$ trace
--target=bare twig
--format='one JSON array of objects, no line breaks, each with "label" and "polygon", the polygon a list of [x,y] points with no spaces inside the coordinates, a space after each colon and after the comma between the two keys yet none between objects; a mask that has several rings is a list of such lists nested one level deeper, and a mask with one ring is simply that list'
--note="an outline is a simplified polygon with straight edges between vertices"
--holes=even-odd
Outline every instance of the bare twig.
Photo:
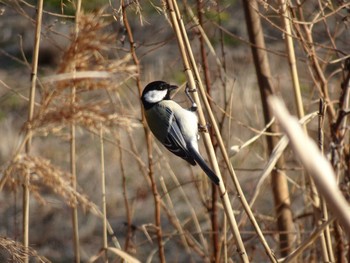
[{"label": "bare twig", "polygon": [[[194,60],[190,45],[188,40],[186,31],[179,12],[176,1],[167,0],[168,7],[172,24],[176,35],[184,66],[186,75],[189,82],[189,87],[193,90],[197,89],[196,88],[195,80],[190,66],[195,67]],[[222,179],[221,174],[216,157],[212,143],[210,137],[208,133],[204,133],[204,142],[209,156],[215,172],[220,179],[219,187],[222,200],[225,209],[226,215],[231,228],[232,233],[238,247],[238,252],[240,257],[243,262],[249,262],[238,228],[232,209],[225,186]],[[205,127],[206,123],[199,97],[197,92],[193,93],[196,104],[198,107],[199,123]],[[203,88],[200,84],[200,90],[205,98],[205,93]],[[188,53],[191,59],[191,66],[189,60],[187,55]],[[200,81],[199,73],[196,80]]]},{"label": "bare twig", "polygon": [[[218,215],[218,209],[216,205],[218,198],[218,192],[216,186],[212,183],[212,195],[210,209],[211,220],[212,230],[212,243],[213,251],[212,262],[219,262],[219,238]],[[205,45],[204,34],[199,33],[199,37],[201,56],[202,65],[204,74],[204,79],[207,92],[210,95],[212,92],[209,63],[208,62]],[[203,11],[204,13],[203,5],[203,1],[197,0],[197,7],[198,23],[202,29],[203,27]],[[211,141],[215,143],[214,140],[213,131],[212,127],[209,128],[211,139]],[[213,149],[217,148],[217,144],[215,144]]]},{"label": "bare twig", "polygon": [[108,246],[107,227],[107,215],[106,194],[106,188],[105,167],[104,148],[103,127],[102,123],[101,122],[100,133],[100,152],[101,170],[101,174],[100,172],[101,178],[101,185],[102,203],[103,223],[103,249],[105,253],[104,254],[104,263],[108,263],[107,250]]},{"label": "bare twig", "polygon": [[[152,137],[150,131],[147,127],[145,118],[142,106],[142,122],[144,129],[145,136],[147,141],[148,163],[148,174],[151,182],[151,186],[154,199],[155,209],[155,221],[157,237],[158,245],[158,251],[160,262],[166,262],[165,258],[164,249],[162,238],[162,232],[160,216],[160,199],[155,180],[154,175],[153,163],[152,146]],[[132,31],[128,21],[126,9],[128,4],[125,4],[124,0],[121,0],[122,16],[124,25],[127,33],[130,45],[130,52],[132,56],[135,65],[136,65],[138,74],[136,77],[136,82],[139,94],[141,97],[142,90],[141,86],[140,73],[140,64],[136,53],[134,40]]]},{"label": "bare twig", "polygon": [[292,262],[296,262],[293,260],[296,260],[299,255],[315,242],[315,240],[319,238],[319,236],[325,229],[327,227],[333,222],[335,218],[332,218],[328,220],[321,225],[320,225],[310,234],[308,238],[303,241],[291,254],[284,258],[279,260],[278,262],[285,262],[283,263]]},{"label": "bare twig", "polygon": [[[76,167],[76,125],[74,119],[71,124],[71,146],[70,144],[71,149],[70,162],[71,162],[72,184],[73,189],[76,189],[77,184]],[[73,236],[73,242],[75,259],[75,263],[80,263],[80,244],[79,235],[78,212],[76,206],[72,208],[72,214]],[[74,42],[76,42],[79,36],[79,24],[81,8],[81,0],[77,0],[77,7],[76,5],[75,21]],[[73,77],[74,79],[76,74],[77,52],[78,46],[75,46],[73,56],[73,66],[72,71]],[[71,104],[74,112],[75,107],[74,106],[76,102],[76,86],[74,82],[71,92]]]},{"label": "bare twig", "polygon": [[[271,111],[268,107],[267,102],[267,98],[275,93],[275,88],[272,80],[272,76],[270,68],[270,64],[268,56],[265,50],[265,43],[264,34],[261,21],[258,4],[256,0],[252,0],[250,1],[243,1],[243,5],[245,14],[245,18],[250,41],[254,44],[251,48],[257,77],[262,105],[262,111],[265,124],[269,123],[273,117]],[[271,186],[274,199],[275,213],[277,217],[277,227],[279,231],[279,242],[280,252],[282,256],[288,255],[292,250],[294,243],[294,237],[293,235],[294,227],[289,190],[286,175],[281,169],[285,164],[284,156],[282,154],[276,163],[276,169],[272,170],[271,175]],[[277,137],[266,137],[268,153],[271,153],[277,144]],[[268,131],[278,133],[279,131],[279,126],[275,123],[273,123]],[[266,250],[271,260],[274,260],[271,252],[265,247]]]},{"label": "bare twig", "polygon": [[[37,3],[37,13],[36,28],[34,44],[32,65],[30,94],[28,108],[28,121],[32,121],[34,114],[34,108],[35,94],[37,79],[38,64],[40,41],[42,21],[43,4],[43,0],[39,0]],[[23,244],[25,249],[27,249],[29,244],[29,193],[30,175],[29,170],[25,177],[25,180],[23,186]],[[30,128],[27,131],[28,138],[26,142],[25,149],[25,153],[29,154],[31,150],[32,132]],[[29,262],[29,258],[25,256],[24,261],[25,263]]]}]

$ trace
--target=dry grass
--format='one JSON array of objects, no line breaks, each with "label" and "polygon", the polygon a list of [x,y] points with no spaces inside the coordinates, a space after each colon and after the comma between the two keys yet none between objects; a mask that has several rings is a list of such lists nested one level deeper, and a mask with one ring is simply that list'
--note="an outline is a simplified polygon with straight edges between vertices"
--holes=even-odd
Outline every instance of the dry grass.
[{"label": "dry grass", "polygon": [[95,204],[88,200],[87,196],[74,190],[70,184],[71,178],[70,174],[51,164],[50,161],[41,157],[35,157],[24,154],[20,154],[3,170],[3,176],[1,180],[0,189],[7,186],[14,190],[19,188],[25,183],[24,178],[27,173],[31,173],[31,181],[29,187],[31,191],[39,200],[44,202],[44,198],[40,194],[44,189],[49,188],[60,197],[70,206],[75,206],[80,205],[84,210],[92,212],[98,215],[98,209]]},{"label": "dry grass", "polygon": [[[78,21],[79,34],[75,36],[74,25],[69,16],[44,12],[37,91],[34,114],[31,121],[26,121],[23,113],[27,103],[28,82],[21,79],[21,75],[28,79],[30,67],[28,63],[32,40],[23,35],[23,43],[17,57],[8,50],[0,49],[7,59],[14,57],[22,63],[13,68],[0,64],[1,103],[0,133],[5,137],[1,144],[0,200],[1,204],[0,255],[23,263],[27,254],[41,262],[73,262],[70,207],[78,207],[81,262],[106,262],[106,254],[111,263],[121,258],[146,262],[156,262],[159,248],[163,248],[165,260],[171,262],[221,262],[239,261],[236,244],[229,231],[229,226],[224,216],[224,207],[199,169],[189,167],[181,160],[171,155],[152,140],[146,144],[136,79],[141,86],[151,80],[160,79],[179,84],[184,83],[183,68],[172,30],[167,20],[164,6],[152,6],[147,2],[131,2],[125,4],[123,11],[128,14],[129,32],[124,28],[122,13],[119,7],[107,7],[99,11],[81,13]],[[195,57],[199,62],[197,33],[202,33],[208,64],[199,66],[199,73],[210,73],[212,84],[209,101],[226,149],[238,150],[230,159],[247,200],[252,200],[250,207],[266,241],[280,261],[279,236],[269,174],[277,158],[274,152],[267,154],[266,136],[282,137],[282,134],[268,133],[262,117],[262,109],[252,60],[244,26],[241,5],[218,2],[203,3],[203,23],[184,12],[183,17]],[[311,116],[306,128],[311,137],[323,145],[324,153],[335,172],[338,186],[347,198],[349,186],[349,142],[348,123],[349,69],[345,61],[349,53],[348,38],[347,3],[331,6],[325,1],[313,1],[290,11],[292,31],[303,106],[306,114]],[[319,242],[323,242],[330,253],[322,251],[322,257],[332,259],[331,249],[337,262],[348,257],[349,238],[337,220],[333,223],[332,210],[323,205],[321,213],[317,215],[310,198],[310,190],[304,180],[305,170],[283,138],[283,148],[277,154],[285,154],[286,166],[281,168],[287,175],[295,232],[291,233],[295,239],[294,255],[299,262],[312,261],[320,251]],[[285,32],[277,3],[265,3],[259,6],[271,66],[272,81],[292,113],[296,107],[292,94],[292,84],[282,36]],[[246,216],[222,156],[217,154],[219,165],[248,258],[255,262],[268,261],[264,246],[259,241],[255,229]],[[17,242],[21,237],[21,194],[26,174],[30,174],[30,201],[29,244],[33,247],[28,250]],[[13,12],[14,17],[32,23],[31,15],[35,10],[22,1],[14,1],[13,5],[0,2],[6,12]],[[69,145],[73,123],[76,127],[77,190],[71,184]],[[315,119],[319,98],[323,98],[327,106],[319,125]],[[58,62],[47,66],[41,61],[48,46]],[[33,136],[31,154],[22,153],[27,138],[26,131],[31,131]],[[107,245],[103,237],[103,216],[101,211],[105,212],[109,233]],[[180,10],[195,10],[194,5],[181,2]],[[174,99],[187,106],[181,90]],[[101,188],[105,190],[106,210],[102,209]],[[128,36],[131,31],[135,42],[129,46]],[[216,136],[213,136],[214,150],[218,148]],[[325,240],[313,238],[323,232]],[[160,207],[155,216],[155,199]],[[201,152],[205,155],[204,145],[200,145]],[[319,224],[324,218],[328,223]],[[104,180],[106,189],[100,186]],[[217,11],[222,12],[219,20]],[[219,29],[221,37],[218,44]]]},{"label": "dry grass", "polygon": [[39,262],[45,263],[50,261],[44,257],[38,255],[38,254],[35,250],[31,249],[27,250],[21,243],[17,242],[6,237],[0,237],[0,260],[3,262],[11,262],[11,261],[20,263],[24,262],[25,258],[29,256],[35,258],[36,261]]}]

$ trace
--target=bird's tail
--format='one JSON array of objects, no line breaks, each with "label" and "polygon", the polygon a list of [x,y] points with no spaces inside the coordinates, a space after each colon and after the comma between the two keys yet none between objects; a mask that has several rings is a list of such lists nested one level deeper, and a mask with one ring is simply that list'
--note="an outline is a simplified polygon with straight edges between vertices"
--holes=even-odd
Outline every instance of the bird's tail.
[{"label": "bird's tail", "polygon": [[220,180],[219,179],[217,175],[210,169],[199,153],[193,146],[189,146],[188,149],[192,156],[196,162],[208,176],[211,180],[211,181],[217,185],[218,185]]}]

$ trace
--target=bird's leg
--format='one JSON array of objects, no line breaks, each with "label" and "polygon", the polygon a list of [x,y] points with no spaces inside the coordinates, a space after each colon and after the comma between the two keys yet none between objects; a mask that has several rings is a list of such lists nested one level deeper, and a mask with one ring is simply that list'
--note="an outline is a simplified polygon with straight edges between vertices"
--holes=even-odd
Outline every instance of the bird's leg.
[{"label": "bird's leg", "polygon": [[190,92],[194,92],[197,90],[195,89],[190,89],[189,85],[187,84],[186,83],[185,93],[187,97],[188,97],[191,102],[191,107],[188,109],[193,112],[197,111],[197,107],[198,108],[196,103],[194,101],[190,94]]},{"label": "bird's leg", "polygon": [[[192,104],[189,110],[193,112],[197,111],[198,107],[194,101],[190,94],[191,92],[195,92],[197,90],[195,89],[190,89],[190,88],[187,82],[185,90],[185,92],[187,96],[188,97]],[[210,123],[206,123],[206,125],[202,125],[198,123],[198,131],[201,132],[208,132],[210,125]]]}]

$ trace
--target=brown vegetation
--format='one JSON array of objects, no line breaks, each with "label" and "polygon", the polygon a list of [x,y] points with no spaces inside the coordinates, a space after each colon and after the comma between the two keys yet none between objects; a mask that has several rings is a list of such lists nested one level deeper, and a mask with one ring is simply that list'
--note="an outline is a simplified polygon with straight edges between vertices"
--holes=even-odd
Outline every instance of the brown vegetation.
[{"label": "brown vegetation", "polygon": [[[83,1],[71,2],[56,8],[39,0],[37,8],[24,0],[0,1],[0,24],[4,33],[1,40],[4,44],[0,49],[0,130],[2,137],[0,148],[0,212],[0,261],[27,262],[32,259],[41,262],[117,262],[121,258],[128,262],[268,262],[307,262],[311,261],[344,262],[350,258],[348,204],[349,197],[350,163],[348,122],[350,85],[350,58],[349,3],[322,1],[278,1],[273,3],[250,0],[239,2],[214,1],[208,2],[167,0],[161,3],[130,1],[111,2],[103,7],[96,5],[95,11],[88,10]],[[190,167],[179,158],[171,155],[154,140],[145,123],[139,99],[144,84],[158,79],[191,87],[197,105],[200,123],[204,127],[209,122],[208,131],[201,134],[201,151],[221,179],[219,187],[210,184],[199,169]],[[281,99],[298,118],[301,127],[280,104]],[[186,100],[181,89],[173,98],[186,106]]]}]

